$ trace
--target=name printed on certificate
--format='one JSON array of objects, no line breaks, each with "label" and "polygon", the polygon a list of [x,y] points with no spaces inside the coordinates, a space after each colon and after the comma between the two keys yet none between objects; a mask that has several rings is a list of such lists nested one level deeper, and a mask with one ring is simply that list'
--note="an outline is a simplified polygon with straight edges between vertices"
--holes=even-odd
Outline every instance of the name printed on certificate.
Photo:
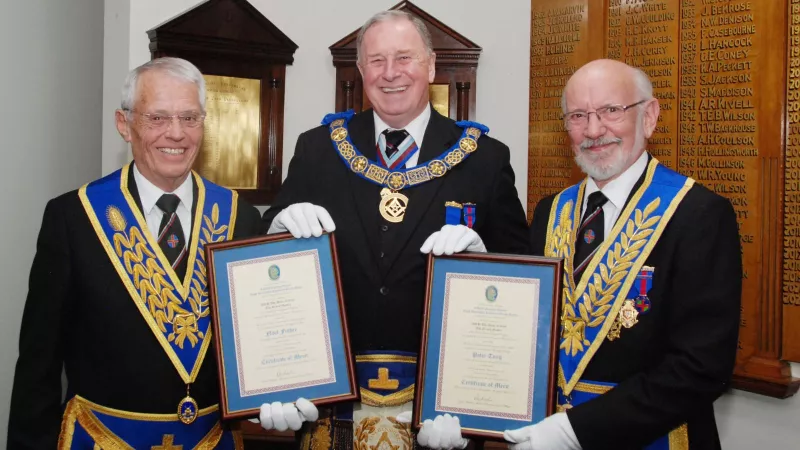
[{"label": "name printed on certificate", "polygon": [[435,409],[441,412],[460,413],[481,416],[531,421],[538,317],[539,280],[535,279],[452,273],[448,273],[446,279],[437,394]]},{"label": "name printed on certificate", "polygon": [[335,376],[318,252],[310,250],[229,263],[227,267],[230,283],[230,293],[240,390],[241,397],[335,382]]}]

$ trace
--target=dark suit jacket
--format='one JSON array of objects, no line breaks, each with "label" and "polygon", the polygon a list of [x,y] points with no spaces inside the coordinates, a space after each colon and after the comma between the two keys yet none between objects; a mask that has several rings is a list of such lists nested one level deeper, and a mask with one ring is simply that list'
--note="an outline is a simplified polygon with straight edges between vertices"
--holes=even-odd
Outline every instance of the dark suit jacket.
[{"label": "dark suit jacket", "polygon": [[[648,313],[639,315],[639,323],[628,329],[623,328],[619,339],[612,341],[605,340],[585,370],[582,379],[619,383],[616,388],[597,398],[568,410],[570,422],[584,450],[640,448],[687,422],[691,450],[720,448],[712,403],[728,388],[734,365],[737,343],[741,296],[742,262],[736,217],[730,201],[695,183],[676,210],[645,264],[655,268],[649,297],[653,306]],[[549,215],[554,195],[542,200],[536,207],[531,228],[533,254],[543,255]],[[642,184],[641,178],[632,193]]]},{"label": "dark suit jacket", "polygon": [[[186,395],[186,386],[140,313],[110,261],[89,220],[75,190],[49,201],[46,208],[30,275],[29,290],[21,326],[19,350],[11,403],[7,445],[9,449],[55,449],[63,412],[61,374],[64,366],[68,380],[67,400],[75,394],[102,405],[127,411],[176,414],[178,402]],[[220,402],[213,345],[208,350],[196,380],[191,387],[191,394],[201,408]],[[257,210],[239,198],[237,218],[234,231],[236,238],[256,235],[260,229],[260,218]],[[139,203],[138,191],[130,175],[129,188],[134,199]]]},{"label": "dark suit jacket", "polygon": [[[421,323],[425,293],[426,256],[419,251],[425,239],[445,225],[445,201],[476,202],[477,219],[474,227],[490,252],[525,253],[528,249],[526,219],[514,185],[514,174],[509,162],[509,149],[500,142],[485,135],[480,136],[478,150],[444,176],[401,192],[410,198],[404,220],[398,225],[383,221],[378,211],[381,187],[356,175],[342,161],[332,145],[328,128],[321,126],[304,133],[299,137],[288,175],[274,204],[263,216],[267,227],[281,210],[292,203],[309,202],[324,207],[331,215],[336,225],[335,233],[350,335],[353,350],[396,350],[418,352],[420,343]],[[452,121],[433,111],[420,148],[419,164],[433,159],[458,141],[463,130]],[[373,112],[368,110],[354,116],[349,123],[350,136],[357,149],[374,162],[376,155]]]}]

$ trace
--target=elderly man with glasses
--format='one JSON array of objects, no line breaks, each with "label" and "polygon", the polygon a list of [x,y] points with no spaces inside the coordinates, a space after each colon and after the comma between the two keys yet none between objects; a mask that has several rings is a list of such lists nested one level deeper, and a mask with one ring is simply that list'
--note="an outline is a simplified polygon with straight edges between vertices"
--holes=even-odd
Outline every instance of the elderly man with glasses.
[{"label": "elderly man with glasses", "polygon": [[[530,230],[534,254],[565,258],[564,299],[559,359],[558,412],[538,424],[505,433],[516,449],[720,449],[712,403],[729,387],[737,345],[742,269],[737,220],[730,202],[701,185],[661,164],[646,151],[647,141],[655,129],[661,109],[645,72],[613,60],[597,60],[584,65],[569,79],[562,97],[565,124],[578,165],[588,176],[578,184],[538,203]],[[553,239],[555,233],[568,233],[570,240]]]},{"label": "elderly man with glasses", "polygon": [[[122,89],[122,107],[116,111],[116,126],[123,139],[131,144],[133,162],[105,177],[51,200],[46,207],[30,278],[30,285],[20,333],[20,346],[11,403],[7,448],[12,449],[172,448],[241,448],[241,442],[220,421],[216,406],[219,399],[216,365],[210,352],[210,322],[205,273],[204,243],[257,235],[261,227],[258,211],[231,191],[207,181],[191,170],[202,142],[205,98],[204,76],[190,62],[174,58],[160,58],[131,70]],[[62,401],[62,366],[66,374],[66,398]]]}]

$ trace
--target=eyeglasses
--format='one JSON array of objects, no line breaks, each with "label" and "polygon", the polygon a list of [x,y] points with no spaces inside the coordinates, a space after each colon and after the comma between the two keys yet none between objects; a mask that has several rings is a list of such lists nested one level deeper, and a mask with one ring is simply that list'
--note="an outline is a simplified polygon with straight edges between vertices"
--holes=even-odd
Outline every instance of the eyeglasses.
[{"label": "eyeglasses", "polygon": [[588,125],[589,121],[589,115],[594,113],[599,121],[605,124],[615,123],[620,121],[624,118],[626,110],[639,105],[649,100],[642,100],[626,106],[620,105],[609,105],[604,107],[598,108],[594,111],[587,112],[585,111],[575,111],[564,114],[565,127],[567,130],[578,129]]},{"label": "eyeglasses", "polygon": [[187,112],[171,115],[159,113],[143,113],[132,109],[124,111],[134,113],[141,117],[143,122],[148,128],[155,129],[163,128],[169,126],[176,118],[181,126],[192,128],[202,126],[206,114],[194,112]]}]

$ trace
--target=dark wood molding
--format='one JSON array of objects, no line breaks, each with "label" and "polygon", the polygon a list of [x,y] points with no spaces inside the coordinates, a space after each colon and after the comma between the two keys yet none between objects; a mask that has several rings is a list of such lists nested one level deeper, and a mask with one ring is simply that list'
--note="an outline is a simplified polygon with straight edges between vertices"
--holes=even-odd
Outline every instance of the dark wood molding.
[{"label": "dark wood molding", "polygon": [[[436,73],[434,84],[449,84],[449,116],[456,120],[475,118],[476,90],[476,75],[478,63],[482,48],[409,1],[403,1],[389,9],[407,12],[421,19],[427,26],[431,34],[433,47],[436,54]],[[363,94],[363,88],[361,76],[356,64],[357,56],[356,41],[359,30],[358,28],[329,47],[336,70],[336,84],[335,107],[338,112],[353,108],[357,112],[370,107]],[[459,91],[458,85],[466,86],[465,90]],[[352,97],[347,96],[352,92]]]},{"label": "dark wood molding", "polygon": [[261,97],[260,101],[261,125],[258,154],[257,187],[253,189],[236,189],[241,196],[256,205],[270,204],[281,186],[286,64],[293,64],[293,54],[299,47],[246,0],[208,0],[148,31],[151,58],[171,56],[187,59],[197,66],[203,74],[256,79],[261,82]]},{"label": "dark wood molding", "polygon": [[781,378],[759,378],[752,375],[744,375],[734,374],[732,382],[734,388],[763,395],[780,399],[784,399],[793,396],[797,392],[800,387],[800,378],[787,377]]}]

